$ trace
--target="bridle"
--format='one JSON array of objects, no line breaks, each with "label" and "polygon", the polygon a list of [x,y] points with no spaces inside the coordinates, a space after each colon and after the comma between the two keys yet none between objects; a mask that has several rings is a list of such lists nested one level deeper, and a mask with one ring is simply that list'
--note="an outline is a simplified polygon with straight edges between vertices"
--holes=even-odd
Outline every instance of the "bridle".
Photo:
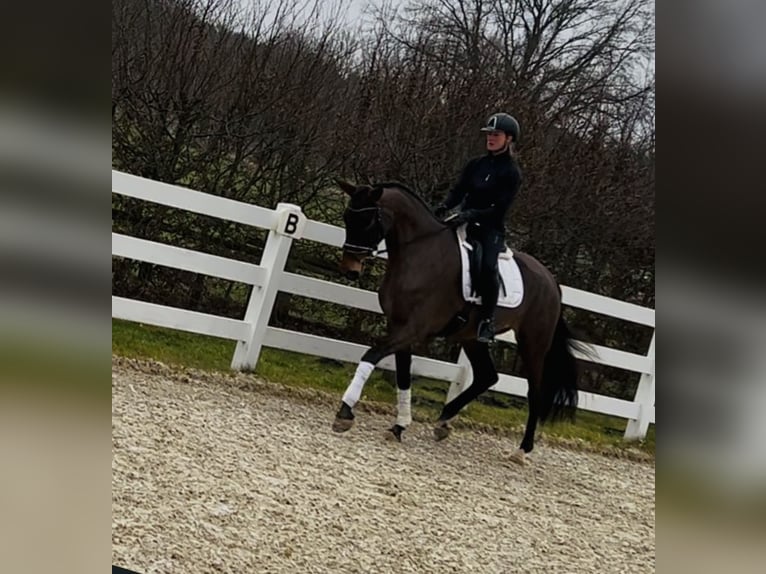
[{"label": "bridle", "polygon": [[[387,250],[377,251],[377,243],[374,247],[352,244],[354,243],[344,242],[342,249],[351,253],[360,254],[364,254],[372,256],[385,252]],[[374,210],[375,212],[375,221],[380,228],[383,229],[382,220],[379,207],[375,206],[376,207],[354,208],[348,207],[347,210],[352,212],[359,213]]]},{"label": "bridle", "polygon": [[[351,253],[358,254],[364,254],[372,257],[385,253],[387,253],[388,249],[377,250],[377,243],[374,247],[352,244],[354,243],[344,242],[342,249]],[[375,221],[383,233],[381,237],[378,241],[378,245],[385,235],[385,231],[383,228],[383,222],[381,216],[381,208],[377,206],[372,207],[356,208],[348,207],[346,210],[357,213],[374,210],[375,212]],[[450,228],[449,226],[445,226],[437,230],[421,235],[400,244],[400,246],[405,246],[440,233]]]}]

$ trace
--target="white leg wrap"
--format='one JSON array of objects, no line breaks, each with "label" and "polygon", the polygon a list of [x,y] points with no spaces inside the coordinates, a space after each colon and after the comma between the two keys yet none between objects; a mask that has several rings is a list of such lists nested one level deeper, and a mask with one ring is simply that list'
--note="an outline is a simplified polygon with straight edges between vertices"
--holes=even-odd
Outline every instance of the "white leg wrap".
[{"label": "white leg wrap", "polygon": [[342,398],[344,403],[353,408],[360,398],[365,384],[375,367],[374,365],[368,362],[360,362],[353,378]]},{"label": "white leg wrap", "polygon": [[397,419],[396,424],[406,428],[412,423],[411,408],[411,389],[405,390],[398,390],[398,402]]}]

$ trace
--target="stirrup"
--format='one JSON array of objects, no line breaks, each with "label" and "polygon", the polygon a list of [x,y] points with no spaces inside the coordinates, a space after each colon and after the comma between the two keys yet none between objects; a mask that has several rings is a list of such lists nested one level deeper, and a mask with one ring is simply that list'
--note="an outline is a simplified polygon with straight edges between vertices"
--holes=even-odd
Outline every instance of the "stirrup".
[{"label": "stirrup", "polygon": [[494,329],[494,322],[492,318],[480,320],[477,332],[477,341],[481,343],[493,343],[494,341],[495,330]]}]

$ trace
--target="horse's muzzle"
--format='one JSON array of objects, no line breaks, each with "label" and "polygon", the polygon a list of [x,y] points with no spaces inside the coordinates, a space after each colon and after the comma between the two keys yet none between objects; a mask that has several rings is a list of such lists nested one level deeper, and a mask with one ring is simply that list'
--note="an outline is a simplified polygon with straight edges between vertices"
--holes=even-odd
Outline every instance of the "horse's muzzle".
[{"label": "horse's muzzle", "polygon": [[350,253],[344,252],[340,264],[340,271],[347,279],[355,281],[359,279],[362,269],[362,262],[358,257]]}]

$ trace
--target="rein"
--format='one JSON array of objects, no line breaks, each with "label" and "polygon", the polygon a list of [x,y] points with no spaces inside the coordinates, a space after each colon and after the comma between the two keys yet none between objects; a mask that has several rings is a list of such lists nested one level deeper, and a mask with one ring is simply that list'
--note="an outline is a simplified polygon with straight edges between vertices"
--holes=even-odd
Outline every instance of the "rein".
[{"label": "rein", "polygon": [[[446,226],[438,230],[421,235],[400,244],[400,246],[405,246],[416,242],[421,240],[438,234],[446,230],[450,229],[450,227]],[[375,250],[372,255],[377,255],[383,253],[387,253],[388,249],[384,249],[379,251]]]},{"label": "rein", "polygon": [[[388,252],[388,249],[379,250],[365,246],[361,246],[348,243],[344,243],[343,248],[349,251],[360,253],[368,253],[372,256],[376,256]],[[400,246],[405,246],[438,234],[450,228],[449,226],[446,226],[441,229],[418,236],[400,244]],[[380,207],[366,207],[364,208],[356,208],[358,209],[349,208],[349,211],[358,212],[362,212],[371,210],[375,210],[377,222],[382,226],[380,215]]]}]

